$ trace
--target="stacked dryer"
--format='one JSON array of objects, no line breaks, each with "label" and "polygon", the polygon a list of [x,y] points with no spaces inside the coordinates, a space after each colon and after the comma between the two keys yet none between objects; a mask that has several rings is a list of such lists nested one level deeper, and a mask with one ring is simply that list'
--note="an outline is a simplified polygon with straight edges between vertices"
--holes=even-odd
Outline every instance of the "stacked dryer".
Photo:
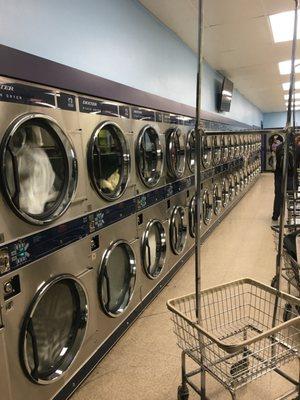
[{"label": "stacked dryer", "polygon": [[[1,91],[0,150],[1,205],[0,216],[0,351],[0,370],[2,378],[0,388],[2,395],[8,400],[21,400],[25,393],[32,399],[56,400],[68,397],[91,370],[193,251],[195,232],[195,144],[194,119],[91,97],[85,97],[51,88],[0,78],[1,90],[9,90],[9,95]],[[219,134],[215,132],[203,136],[201,160],[202,168],[201,236],[207,235],[241,196],[244,188],[256,179],[259,169],[259,136],[246,134]]]},{"label": "stacked dryer", "polygon": [[90,246],[85,222],[81,218],[86,212],[86,188],[84,182],[84,165],[81,142],[81,135],[76,108],[75,94],[58,92],[52,89],[1,78],[1,87],[9,90],[9,95],[2,93],[1,111],[0,136],[1,143],[0,162],[1,188],[0,235],[2,243],[0,247],[0,326],[1,347],[4,339],[6,351],[6,370],[0,373],[14,378],[7,382],[8,392],[2,394],[7,399],[16,400],[24,398],[24,393],[33,400],[53,398],[70,378],[94,352],[93,337],[95,326],[90,316],[90,310],[95,307],[94,285],[89,258]]},{"label": "stacked dryer", "polygon": [[139,109],[135,108],[131,125],[131,129],[134,140],[134,146],[136,169],[136,176],[135,178],[137,207],[136,220],[138,243],[138,250],[141,262],[139,266],[139,272],[141,277],[140,286],[140,293],[142,302],[148,295],[153,296],[161,281],[168,272],[168,252],[169,230],[167,212],[167,208],[165,198],[166,176],[165,155],[166,149],[164,129],[156,120],[162,120],[162,115],[151,110]]},{"label": "stacked dryer", "polygon": [[[136,144],[131,123],[129,107],[118,103],[101,101],[95,98],[79,97],[79,119],[83,142],[83,151],[86,162],[85,182],[87,182],[87,207],[89,212],[90,244],[90,261],[94,276],[94,291],[97,297],[98,306],[94,311],[94,319],[96,327],[94,338],[95,348],[101,348],[113,334],[117,339],[127,328],[122,325],[131,316],[142,300],[140,293],[143,275],[141,268],[141,255],[136,220],[136,194],[137,187],[135,150],[137,155],[145,153],[145,165],[138,164],[140,176],[145,184],[152,185],[155,180],[160,178],[153,174],[148,156],[151,145],[156,142],[155,130],[146,125]],[[162,166],[163,161],[159,146],[156,154]],[[118,328],[122,330],[117,333]]]}]

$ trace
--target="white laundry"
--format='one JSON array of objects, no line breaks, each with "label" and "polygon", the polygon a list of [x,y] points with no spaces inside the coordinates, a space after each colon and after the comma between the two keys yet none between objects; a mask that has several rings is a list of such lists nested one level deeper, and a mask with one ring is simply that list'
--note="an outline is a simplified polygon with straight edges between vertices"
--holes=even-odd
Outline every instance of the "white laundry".
[{"label": "white laundry", "polygon": [[55,174],[46,152],[38,146],[42,146],[42,135],[39,127],[33,127],[33,128],[29,139],[27,134],[24,135],[24,141],[21,149],[17,151],[18,166],[18,170],[20,185],[19,205],[22,210],[28,213],[37,215],[43,213],[45,210],[45,206],[49,201],[54,200],[57,195],[57,193],[54,188]]}]

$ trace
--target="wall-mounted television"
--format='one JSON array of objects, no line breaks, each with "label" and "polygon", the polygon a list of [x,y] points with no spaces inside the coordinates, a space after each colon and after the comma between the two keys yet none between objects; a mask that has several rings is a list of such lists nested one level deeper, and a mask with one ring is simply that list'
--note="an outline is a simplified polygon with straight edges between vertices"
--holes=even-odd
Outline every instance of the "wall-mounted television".
[{"label": "wall-mounted television", "polygon": [[220,111],[229,112],[230,110],[233,93],[233,82],[232,82],[228,79],[225,76],[223,80],[223,81],[218,110]]}]

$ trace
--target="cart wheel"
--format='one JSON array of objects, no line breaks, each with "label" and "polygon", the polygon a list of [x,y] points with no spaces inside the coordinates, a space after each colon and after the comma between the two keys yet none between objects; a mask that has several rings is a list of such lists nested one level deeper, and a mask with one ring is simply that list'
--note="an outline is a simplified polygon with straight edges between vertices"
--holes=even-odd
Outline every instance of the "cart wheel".
[{"label": "cart wheel", "polygon": [[271,285],[271,287],[276,288],[277,288],[278,284],[278,279],[276,275],[272,278]]},{"label": "cart wheel", "polygon": [[180,385],[178,388],[177,399],[180,400],[188,400],[189,396],[189,391],[187,386],[184,387]]},{"label": "cart wheel", "polygon": [[288,303],[285,306],[283,314],[283,319],[285,322],[291,319],[292,311],[292,305]]}]

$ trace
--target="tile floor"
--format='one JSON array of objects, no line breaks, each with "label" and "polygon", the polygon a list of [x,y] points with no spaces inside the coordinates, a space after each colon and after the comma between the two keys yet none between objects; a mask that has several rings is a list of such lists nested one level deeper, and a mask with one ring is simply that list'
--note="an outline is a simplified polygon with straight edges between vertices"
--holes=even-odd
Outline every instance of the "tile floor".
[{"label": "tile floor", "polygon": [[[122,338],[73,396],[71,400],[175,400],[177,396],[177,387],[180,382],[180,352],[176,345],[169,314],[166,308],[166,300],[186,294],[194,291],[194,257],[192,257]],[[207,287],[247,276],[269,283],[274,274],[275,264],[275,254],[272,233],[270,227],[273,197],[273,176],[265,173],[251,190],[217,228],[203,245],[203,286]],[[272,373],[241,390],[238,399],[245,400],[261,399],[270,400],[285,391],[287,383]],[[208,379],[208,395],[211,400],[223,400],[231,398],[218,383]],[[197,395],[191,392],[190,399],[197,399]]]}]

